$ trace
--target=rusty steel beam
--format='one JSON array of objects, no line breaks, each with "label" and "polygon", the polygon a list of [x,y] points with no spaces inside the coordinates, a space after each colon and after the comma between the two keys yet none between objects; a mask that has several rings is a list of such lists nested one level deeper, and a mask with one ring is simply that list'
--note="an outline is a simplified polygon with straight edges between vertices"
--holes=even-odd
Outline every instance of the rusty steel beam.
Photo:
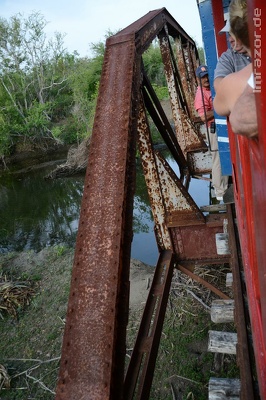
[{"label": "rusty steel beam", "polygon": [[196,59],[193,51],[191,48],[190,43],[186,43],[182,45],[183,55],[186,68],[186,75],[188,87],[189,94],[188,105],[189,103],[191,113],[190,114],[193,121],[198,118],[198,115],[195,109],[194,105],[194,101],[197,85],[196,77],[195,72],[197,67],[199,63]]},{"label": "rusty steel beam", "polygon": [[[186,93],[187,88],[184,84],[184,79],[183,81],[182,77],[186,77],[186,66],[183,61],[183,52],[176,57],[175,56],[176,53],[174,53],[168,36],[168,43],[169,48],[170,56],[172,60],[172,66],[177,84],[179,88],[179,98],[180,104],[184,113],[189,119],[191,118],[190,111],[189,106],[188,108],[187,98],[188,92]],[[167,26],[165,29],[168,35],[168,31]],[[160,35],[163,35],[163,30],[162,32]],[[176,44],[176,39],[175,42]]]},{"label": "rusty steel beam", "polygon": [[149,12],[141,18],[122,30],[117,34],[111,37],[111,43],[114,44],[119,43],[125,39],[129,35],[134,34],[135,38],[136,45],[136,49],[141,53],[145,51],[153,40],[165,26],[167,26],[168,32],[173,38],[179,37],[181,36],[183,42],[189,42],[194,48],[194,52],[198,60],[199,58],[198,52],[194,41],[186,32],[177,22],[167,10],[166,8],[160,8],[162,9],[154,10]]},{"label": "rusty steel beam", "polygon": [[217,255],[216,238],[215,234],[223,232],[223,226],[221,222],[220,226],[214,225],[214,226],[206,224],[197,224],[190,220],[188,222],[184,220],[183,222],[183,226],[169,228],[171,235],[175,254],[177,255],[180,263],[184,262],[193,262],[214,264],[227,262],[230,257],[227,255]]},{"label": "rusty steel beam", "polygon": [[175,50],[177,67],[180,77],[180,82],[182,86],[183,90],[183,94],[186,100],[186,105],[188,112],[189,117],[192,118],[193,114],[195,116],[194,98],[195,96],[195,88],[191,92],[190,81],[186,62],[185,61],[185,57],[181,41],[180,39],[176,39],[174,43],[175,43]]},{"label": "rusty steel beam", "polygon": [[160,183],[162,188],[162,193],[164,205],[166,213],[166,222],[169,229],[169,216],[175,215],[180,225],[183,225],[182,221],[187,220],[193,221],[194,225],[205,224],[205,218],[203,214],[186,189],[183,185],[181,181],[172,169],[167,162],[158,151],[155,151],[156,161],[157,168],[160,179]]},{"label": "rusty steel beam", "polygon": [[241,387],[240,392],[241,400],[253,400],[256,398],[253,377],[252,363],[251,361],[254,356],[251,344],[249,342],[247,328],[249,321],[247,316],[248,314],[245,308],[242,284],[241,270],[240,265],[241,260],[240,259],[237,248],[238,248],[237,244],[232,205],[227,205],[228,223],[229,243],[232,256],[230,262],[233,275],[233,283],[235,307],[234,316],[237,332],[237,359],[240,372]]},{"label": "rusty steel beam", "polygon": [[155,124],[158,130],[161,134],[170,151],[178,165],[180,169],[180,175],[184,174],[183,171],[188,169],[188,165],[183,153],[180,147],[174,132],[170,123],[165,114],[160,102],[157,97],[152,86],[149,81],[144,71],[143,74],[144,78],[143,83],[143,93],[144,101],[145,105]]},{"label": "rusty steel beam", "polygon": [[145,307],[136,341],[130,361],[125,379],[123,400],[147,400],[149,397],[155,365],[163,325],[163,324],[172,278],[175,257],[171,251],[163,251],[160,256],[154,275],[152,284]]},{"label": "rusty steel beam", "polygon": [[154,219],[158,245],[162,249],[172,249],[171,239],[169,235],[166,223],[167,221],[169,227],[169,216],[175,215],[175,221],[182,225],[185,223],[187,225],[189,220],[191,225],[204,225],[206,221],[204,216],[182,183],[159,152],[153,150],[151,141],[151,137],[144,107],[142,103],[140,110],[138,125],[138,139],[139,149],[142,161],[143,169],[149,196]]},{"label": "rusty steel beam", "polygon": [[162,58],[165,70],[166,79],[170,98],[171,105],[177,138],[184,155],[187,159],[187,151],[207,151],[207,147],[204,141],[195,130],[195,129],[184,110],[182,106],[183,100],[183,96],[180,84],[179,74],[177,74],[177,68],[174,61],[167,34],[163,30],[159,35]]},{"label": "rusty steel beam", "polygon": [[136,57],[134,40],[128,40],[117,46],[110,46],[106,49],[92,136],[89,152],[89,160],[85,180],[76,245],[70,293],[67,313],[58,383],[56,393],[56,400],[95,399],[93,400],[122,399],[122,392],[124,376],[126,328],[128,312],[130,255],[132,236],[133,199],[135,183],[135,155],[137,108],[137,102],[140,83],[140,61]]},{"label": "rusty steel beam", "polygon": [[179,270],[197,282],[201,284],[223,299],[228,300],[231,298],[216,287],[204,279],[190,271],[189,269],[179,263],[178,263],[176,267]]},{"label": "rusty steel beam", "polygon": [[[192,151],[187,153],[187,159],[189,167],[191,174],[193,177],[199,175],[206,174],[210,174],[212,170],[212,156],[210,151],[203,152]],[[204,179],[204,177],[201,178]]]},{"label": "rusty steel beam", "polygon": [[166,214],[164,206],[161,184],[160,183],[160,177],[158,173],[154,152],[152,147],[151,136],[143,101],[140,101],[138,124],[138,146],[141,157],[142,165],[147,187],[154,220],[156,236],[158,245],[161,250],[167,249],[168,250],[172,249],[172,244],[170,235],[166,225]]}]

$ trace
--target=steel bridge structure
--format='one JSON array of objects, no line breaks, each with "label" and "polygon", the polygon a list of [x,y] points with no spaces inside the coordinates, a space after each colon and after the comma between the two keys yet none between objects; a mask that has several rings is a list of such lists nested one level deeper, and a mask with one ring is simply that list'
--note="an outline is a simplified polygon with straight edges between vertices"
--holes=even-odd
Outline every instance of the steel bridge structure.
[{"label": "steel bridge structure", "polygon": [[[193,273],[193,265],[232,263],[238,264],[234,246],[229,254],[217,254],[215,235],[222,232],[226,220],[233,234],[231,209],[223,207],[216,213],[202,212],[188,192],[192,177],[204,177],[211,172],[211,154],[199,128],[199,120],[194,110],[194,98],[196,87],[195,70],[199,63],[196,45],[166,9],[162,8],[151,12],[107,40],[91,142],[78,230],[59,376],[55,400],[111,400],[148,399],[156,360],[173,271],[176,267],[209,288],[222,298],[228,298],[225,294]],[[135,188],[136,150],[140,155],[154,220],[154,228],[159,256],[136,342],[127,371],[125,371],[126,343],[126,332],[129,310],[129,295],[130,287],[129,274],[132,236],[133,202]],[[159,42],[172,113],[172,121],[168,119],[158,99],[145,71],[142,55],[156,38]],[[151,125],[159,132],[178,168],[179,174],[175,173],[160,152],[153,147]]]}]

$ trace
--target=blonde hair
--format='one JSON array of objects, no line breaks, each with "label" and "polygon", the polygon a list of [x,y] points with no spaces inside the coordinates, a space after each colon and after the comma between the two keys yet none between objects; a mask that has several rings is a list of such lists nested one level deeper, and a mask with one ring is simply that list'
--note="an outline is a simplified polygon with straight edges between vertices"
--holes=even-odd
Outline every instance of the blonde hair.
[{"label": "blonde hair", "polygon": [[229,14],[230,24],[231,30],[230,28],[230,33],[235,39],[240,40],[245,47],[249,49],[250,47],[249,41],[248,26],[247,0],[232,0],[229,7]]}]

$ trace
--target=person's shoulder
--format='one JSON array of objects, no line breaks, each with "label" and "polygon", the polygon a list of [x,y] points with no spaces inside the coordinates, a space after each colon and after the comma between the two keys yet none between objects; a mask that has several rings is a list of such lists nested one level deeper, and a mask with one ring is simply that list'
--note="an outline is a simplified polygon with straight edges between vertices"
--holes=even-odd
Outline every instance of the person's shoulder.
[{"label": "person's shoulder", "polygon": [[251,61],[251,57],[246,53],[245,54],[243,53],[235,53],[248,63],[252,62]]},{"label": "person's shoulder", "polygon": [[226,76],[230,73],[234,71],[234,60],[233,53],[231,49],[227,49],[226,51],[222,53],[218,60],[214,73],[214,79],[220,77],[224,78]]},{"label": "person's shoulder", "polygon": [[233,56],[236,64],[237,65],[235,66],[240,68],[236,70],[239,70],[243,68],[251,63],[251,58],[246,54],[235,52],[233,52]]},{"label": "person's shoulder", "polygon": [[252,64],[249,64],[239,71],[230,73],[230,74],[226,76],[223,80],[223,85],[226,84],[228,84],[228,82],[236,82],[240,79],[248,79],[252,71]]},{"label": "person's shoulder", "polygon": [[228,48],[225,52],[222,53],[219,59],[233,59],[234,57],[234,53],[232,49]]}]

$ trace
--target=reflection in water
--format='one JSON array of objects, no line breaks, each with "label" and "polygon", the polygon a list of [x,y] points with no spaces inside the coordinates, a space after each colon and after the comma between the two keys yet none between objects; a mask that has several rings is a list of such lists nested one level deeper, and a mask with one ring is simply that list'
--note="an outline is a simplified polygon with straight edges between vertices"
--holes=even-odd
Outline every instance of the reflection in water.
[{"label": "reflection in water", "polygon": [[[205,205],[210,204],[211,199],[210,198],[210,185],[209,181],[205,180],[195,179],[192,178],[190,183],[188,192],[192,198],[196,203],[199,207]],[[168,156],[167,161],[170,166],[176,174],[178,177],[179,175],[179,170],[177,165],[173,158],[172,158]],[[206,175],[207,178],[210,175]]]},{"label": "reflection in water", "polygon": [[[84,180],[84,176],[75,177],[53,180],[55,181],[42,179],[50,170],[44,169],[21,175],[6,174],[0,177],[0,252],[30,250],[39,251],[44,247],[63,243],[74,247],[76,238]],[[134,200],[134,215],[133,224],[134,236],[132,246],[132,257],[139,259],[149,264],[155,265],[157,260],[157,248],[153,232],[153,224],[145,182],[139,166],[138,169],[136,194]]]},{"label": "reflection in water", "polygon": [[5,195],[5,199],[3,202],[1,196],[0,215],[1,222],[0,231],[0,252],[16,250],[17,251],[32,249],[39,252],[43,247],[61,243],[72,245],[75,240],[79,215],[80,202],[83,188],[83,182],[84,178],[68,179],[53,181],[47,181],[42,178],[48,172],[43,170],[31,173],[26,176],[3,176],[0,180],[2,191],[4,187]]},{"label": "reflection in water", "polygon": [[158,258],[158,253],[157,246],[154,233],[154,226],[153,221],[145,180],[142,172],[142,168],[139,161],[137,162],[136,187],[136,191],[134,199],[133,230],[134,234],[132,246],[131,251],[131,256],[144,262],[151,265],[156,265]]},{"label": "reflection in water", "polygon": [[[42,169],[22,175],[3,174],[0,178],[0,252],[30,250],[39,251],[44,247],[63,243],[69,246],[74,246],[76,238],[84,180],[84,176],[75,177],[53,180],[55,181],[42,179],[50,170]],[[134,199],[134,210],[133,227],[134,235],[131,250],[131,256],[151,265],[156,265],[158,258],[158,251],[153,229],[153,221],[145,182],[141,166],[137,161],[137,174],[136,191]],[[197,200],[198,205],[208,204],[209,183],[205,181],[192,180],[189,191],[193,198]],[[179,176],[175,162],[168,156],[167,161]]]}]

